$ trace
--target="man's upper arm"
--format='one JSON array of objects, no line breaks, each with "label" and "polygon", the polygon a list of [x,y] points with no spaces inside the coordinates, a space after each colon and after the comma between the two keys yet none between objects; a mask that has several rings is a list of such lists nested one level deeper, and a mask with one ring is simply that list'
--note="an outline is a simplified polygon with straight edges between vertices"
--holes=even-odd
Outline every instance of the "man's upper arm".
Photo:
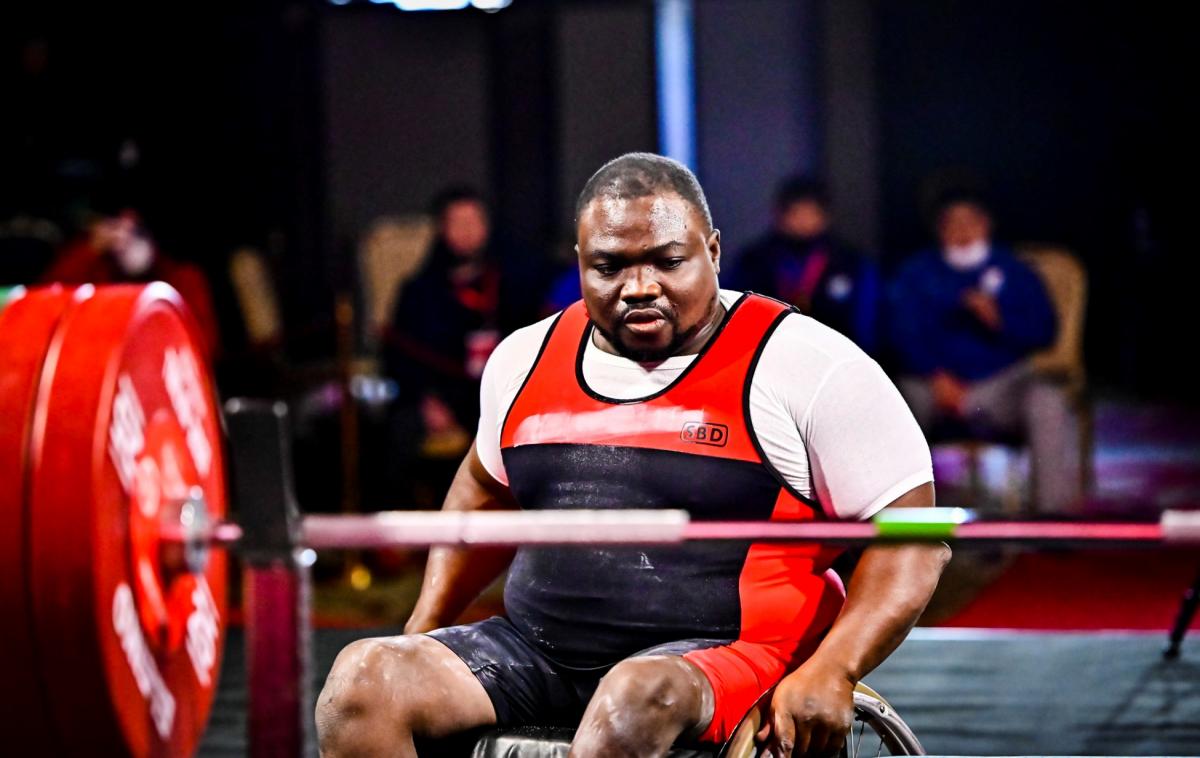
[{"label": "man's upper arm", "polygon": [[532,325],[518,330],[504,339],[492,354],[485,366],[480,385],[480,416],[475,445],[478,461],[494,481],[506,486],[508,481],[500,449],[502,426],[510,406],[533,365],[555,317],[551,316]]},{"label": "man's upper arm", "polygon": [[447,497],[444,508],[450,510],[514,509],[518,507],[507,485],[496,480],[483,465],[479,457],[475,443],[470,448]]},{"label": "man's upper arm", "polygon": [[802,427],[812,468],[813,482],[818,498],[830,514],[841,518],[866,519],[933,480],[930,451],[922,431],[897,389],[874,361],[864,356],[843,362],[833,367],[814,399]]},{"label": "man's upper arm", "polygon": [[886,507],[893,508],[933,507],[936,503],[935,492],[933,482],[931,481],[920,485],[908,491],[889,503]]}]

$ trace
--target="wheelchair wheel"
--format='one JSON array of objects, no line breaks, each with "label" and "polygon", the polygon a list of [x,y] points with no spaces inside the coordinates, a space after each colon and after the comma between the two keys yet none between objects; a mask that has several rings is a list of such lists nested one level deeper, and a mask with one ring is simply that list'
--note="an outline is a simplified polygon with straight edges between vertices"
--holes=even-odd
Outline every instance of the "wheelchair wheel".
[{"label": "wheelchair wheel", "polygon": [[860,756],[903,755],[924,755],[925,751],[909,726],[903,721],[890,704],[870,688],[860,682],[854,694],[855,718],[841,754],[847,758],[856,758]]},{"label": "wheelchair wheel", "polygon": [[[574,729],[557,727],[518,727],[518,728],[477,730],[451,739],[418,746],[418,754],[478,758],[565,758],[574,733]],[[912,731],[885,699],[861,682],[854,692],[855,716],[840,756],[844,758],[864,758],[873,756],[925,755],[924,750]],[[740,723],[729,740],[715,755],[720,758],[767,758],[753,740],[773,695],[773,689],[762,696]],[[704,758],[715,754],[706,747],[677,747],[667,753],[667,758]]]},{"label": "wheelchair wheel", "polygon": [[[859,683],[854,693],[854,719],[840,755],[844,758],[856,758],[872,756],[925,755],[924,749],[913,732],[885,699],[865,684]],[[719,754],[720,758],[758,758],[764,754],[754,740],[774,690],[763,695],[739,725]]]}]

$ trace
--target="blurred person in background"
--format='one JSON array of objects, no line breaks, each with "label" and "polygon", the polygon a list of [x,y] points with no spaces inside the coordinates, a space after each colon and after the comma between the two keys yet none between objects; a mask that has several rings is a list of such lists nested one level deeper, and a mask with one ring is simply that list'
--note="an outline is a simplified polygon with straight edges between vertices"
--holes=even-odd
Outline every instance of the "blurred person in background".
[{"label": "blurred person in background", "polygon": [[118,204],[113,207],[98,209],[81,234],[66,244],[42,278],[45,283],[83,284],[144,283],[154,281],[163,281],[175,288],[180,294],[198,323],[210,363],[218,358],[220,353],[218,322],[207,277],[199,267],[170,257],[161,251],[146,227],[139,212],[132,207]]},{"label": "blurred person in background", "polygon": [[775,191],[772,228],[737,256],[726,286],[765,294],[782,300],[849,337],[868,353],[874,354],[878,340],[878,316],[881,298],[880,278],[875,264],[836,238],[831,229],[830,197],[822,182],[797,175],[784,180]]},{"label": "blurred person in background", "polygon": [[[525,257],[515,246],[502,242],[494,231],[487,203],[479,192],[469,187],[452,187],[436,195],[431,211],[436,223],[436,236],[420,270],[405,283],[383,337],[383,365],[385,373],[398,383],[399,397],[392,423],[394,446],[402,461],[413,462],[418,456],[456,462],[470,443],[479,410],[479,382],[484,365],[503,335],[528,319],[541,302],[526,293],[527,282],[518,272]],[[448,484],[453,468],[431,478],[447,480],[429,482],[429,492],[440,493]],[[421,474],[430,474],[431,468],[424,467]]]},{"label": "blurred person in background", "polygon": [[1035,474],[1034,499],[1037,509],[1048,512],[1064,511],[1078,495],[1070,466],[1075,457],[1069,452],[1076,435],[1066,395],[1056,385],[1038,379],[1027,360],[1033,352],[1050,345],[1056,336],[1056,315],[1040,277],[1008,248],[993,241],[993,214],[980,194],[957,190],[942,196],[934,219],[938,246],[918,252],[902,266],[888,290],[889,338],[901,371],[898,385],[922,427],[936,437],[1007,438],[1017,433],[1029,441]]}]

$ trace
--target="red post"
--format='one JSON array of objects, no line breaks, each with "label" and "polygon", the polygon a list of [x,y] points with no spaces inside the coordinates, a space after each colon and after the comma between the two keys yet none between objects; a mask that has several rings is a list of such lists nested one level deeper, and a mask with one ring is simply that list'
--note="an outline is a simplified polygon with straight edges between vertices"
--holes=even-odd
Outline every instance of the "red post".
[{"label": "red post", "polygon": [[226,423],[233,466],[236,511],[241,527],[240,553],[243,559],[243,598],[246,644],[248,704],[248,753],[251,758],[300,757],[315,743],[310,691],[310,602],[309,571],[316,553],[299,545],[300,517],[292,481],[287,411],[284,403],[234,399],[226,403]]},{"label": "red post", "polygon": [[295,758],[304,755],[305,744],[312,744],[313,732],[310,683],[309,573],[299,550],[291,558],[259,563],[246,562],[243,574],[248,701],[248,753],[251,758]]}]

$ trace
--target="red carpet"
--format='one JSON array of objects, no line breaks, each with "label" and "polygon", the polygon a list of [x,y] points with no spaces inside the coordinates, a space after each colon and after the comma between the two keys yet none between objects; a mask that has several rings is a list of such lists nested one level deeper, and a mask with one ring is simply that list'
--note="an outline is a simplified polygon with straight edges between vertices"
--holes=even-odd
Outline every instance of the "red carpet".
[{"label": "red carpet", "polygon": [[[1182,595],[1200,571],[1200,550],[1178,550],[1164,551],[1089,551],[1023,554],[961,611],[943,622],[941,626],[1054,630],[1167,630],[1172,628]],[[1200,614],[1190,627],[1200,630]]]}]

